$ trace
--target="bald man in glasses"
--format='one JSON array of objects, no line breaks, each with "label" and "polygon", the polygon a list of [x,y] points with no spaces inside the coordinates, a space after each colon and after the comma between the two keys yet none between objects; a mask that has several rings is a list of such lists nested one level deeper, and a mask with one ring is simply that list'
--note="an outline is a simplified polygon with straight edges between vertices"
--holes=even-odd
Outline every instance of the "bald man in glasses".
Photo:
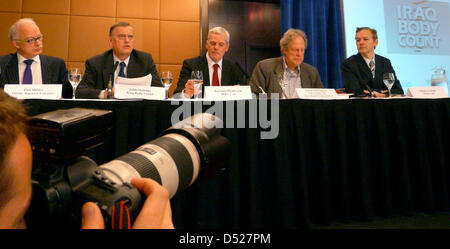
[{"label": "bald man in glasses", "polygon": [[71,98],[73,93],[72,87],[68,81],[66,65],[63,59],[55,57],[43,55],[43,35],[34,20],[30,18],[24,18],[16,21],[9,29],[9,37],[13,45],[16,49],[16,53],[5,55],[0,57],[0,88],[4,88],[4,84],[63,84],[62,97],[67,98]]}]

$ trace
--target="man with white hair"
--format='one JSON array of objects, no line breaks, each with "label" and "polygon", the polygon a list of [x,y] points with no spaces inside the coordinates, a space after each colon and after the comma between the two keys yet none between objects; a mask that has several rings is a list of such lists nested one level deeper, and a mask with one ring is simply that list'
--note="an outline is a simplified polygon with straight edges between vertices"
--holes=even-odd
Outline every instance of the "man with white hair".
[{"label": "man with white hair", "polygon": [[318,72],[315,67],[303,62],[305,51],[307,47],[307,37],[305,33],[298,29],[289,29],[284,34],[280,41],[280,49],[283,55],[279,57],[266,59],[258,62],[253,72],[249,83],[253,92],[257,94],[260,93],[267,93],[270,98],[273,94],[277,94],[282,98],[286,99],[298,97],[296,90],[298,88],[324,88]]},{"label": "man with white hair", "polygon": [[0,56],[0,88],[3,88],[5,84],[63,84],[62,96],[65,98],[72,98],[73,91],[67,77],[67,71],[65,61],[59,58],[50,56],[42,55],[43,49],[43,35],[34,20],[30,18],[24,18],[16,21],[9,29],[9,37],[13,45],[16,49],[16,53]]},{"label": "man with white hair", "polygon": [[243,85],[247,85],[244,72],[238,64],[227,59],[223,58],[225,54],[229,49],[229,42],[230,36],[228,31],[221,27],[216,27],[209,30],[208,34],[208,38],[205,45],[207,51],[204,55],[184,60],[175,92],[173,93],[181,93],[181,98],[191,98],[194,94],[194,84],[193,80],[190,80],[192,71],[202,71],[203,77],[203,86],[222,86]]}]

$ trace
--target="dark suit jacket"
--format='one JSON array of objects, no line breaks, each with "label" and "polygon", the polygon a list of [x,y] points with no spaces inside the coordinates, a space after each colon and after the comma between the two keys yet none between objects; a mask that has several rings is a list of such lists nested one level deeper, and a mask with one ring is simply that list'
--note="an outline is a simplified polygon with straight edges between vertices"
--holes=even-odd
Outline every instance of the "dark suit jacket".
[{"label": "dark suit jacket", "polygon": [[[98,98],[100,91],[106,89],[111,75],[114,75],[115,68],[114,67],[113,51],[111,49],[104,53],[90,58],[85,62],[85,72],[82,80],[77,88],[76,95],[77,98],[92,98],[90,99]],[[142,77],[151,73],[152,77],[152,81],[151,86],[163,87],[155,65],[151,55],[148,53],[136,50],[132,50],[127,68],[127,78],[133,78]]]},{"label": "dark suit jacket", "polygon": [[[203,73],[203,86],[209,86],[210,84],[208,65],[206,54],[204,55],[184,60],[183,63],[182,70],[181,68],[179,79],[177,83],[177,87],[174,93],[182,92],[185,87],[186,82],[191,78],[191,72],[197,70],[201,70]],[[237,64],[227,59],[223,58],[222,64],[221,85],[224,86],[243,85],[247,85],[246,77],[244,73]]]},{"label": "dark suit jacket", "polygon": [[[283,60],[283,56],[279,57],[271,58],[260,61],[257,63],[250,79],[250,85],[253,93],[262,93],[258,86],[262,88],[268,95],[269,98],[272,93],[278,93],[280,97],[282,93],[281,85],[278,82],[278,75],[284,72]],[[300,72],[301,84],[303,88],[323,88],[323,85],[320,79],[320,76],[316,68],[308,64],[303,62],[300,66]]]},{"label": "dark suit jacket", "polygon": [[[63,84],[62,95],[63,98],[72,98],[73,92],[72,86],[68,80],[67,73],[66,65],[63,59],[55,57],[43,55],[39,55],[41,63],[42,81],[43,84]],[[0,65],[1,69],[0,78],[0,88],[3,89],[5,84],[19,84],[19,72],[17,52],[9,55],[0,56]]]},{"label": "dark suit jacket", "polygon": [[344,60],[341,66],[341,70],[343,75],[346,92],[360,94],[363,90],[367,90],[366,83],[374,90],[381,92],[381,90],[387,90],[387,88],[383,82],[383,73],[394,73],[396,80],[391,90],[392,93],[399,94],[403,94],[402,88],[389,59],[375,54],[375,78],[373,78],[370,69],[364,59],[360,53],[358,53]]}]

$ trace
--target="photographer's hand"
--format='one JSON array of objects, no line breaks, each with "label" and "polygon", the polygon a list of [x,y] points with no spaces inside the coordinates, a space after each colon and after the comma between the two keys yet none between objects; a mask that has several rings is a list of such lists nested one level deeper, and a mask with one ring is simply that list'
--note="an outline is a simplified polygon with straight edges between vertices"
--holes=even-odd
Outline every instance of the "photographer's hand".
[{"label": "photographer's hand", "polygon": [[82,224],[81,228],[84,229],[104,229],[104,222],[103,217],[99,208],[95,203],[91,202],[88,202],[83,205],[82,210]]},{"label": "photographer's hand", "polygon": [[[169,194],[167,190],[159,184],[153,180],[148,178],[136,178],[131,180],[131,184],[134,186],[147,197],[133,225],[133,229],[172,229],[174,228],[171,215],[171,209],[170,205]],[[82,208],[82,229],[104,229],[104,221],[100,210],[98,206],[91,202],[86,202]]]},{"label": "photographer's hand", "polygon": [[131,184],[133,185],[142,193],[147,197],[140,212],[133,225],[133,229],[173,229],[172,215],[170,203],[169,194],[167,190],[159,184],[153,180],[148,178],[136,178],[131,180]]}]

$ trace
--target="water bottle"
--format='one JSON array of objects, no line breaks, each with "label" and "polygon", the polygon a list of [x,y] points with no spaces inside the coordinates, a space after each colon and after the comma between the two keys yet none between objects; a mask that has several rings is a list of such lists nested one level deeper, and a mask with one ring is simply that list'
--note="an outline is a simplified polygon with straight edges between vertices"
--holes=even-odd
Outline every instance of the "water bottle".
[{"label": "water bottle", "polygon": [[433,73],[431,77],[430,84],[432,86],[442,86],[446,92],[449,97],[450,87],[447,80],[445,69],[442,65],[441,67],[437,67],[433,68]]}]

